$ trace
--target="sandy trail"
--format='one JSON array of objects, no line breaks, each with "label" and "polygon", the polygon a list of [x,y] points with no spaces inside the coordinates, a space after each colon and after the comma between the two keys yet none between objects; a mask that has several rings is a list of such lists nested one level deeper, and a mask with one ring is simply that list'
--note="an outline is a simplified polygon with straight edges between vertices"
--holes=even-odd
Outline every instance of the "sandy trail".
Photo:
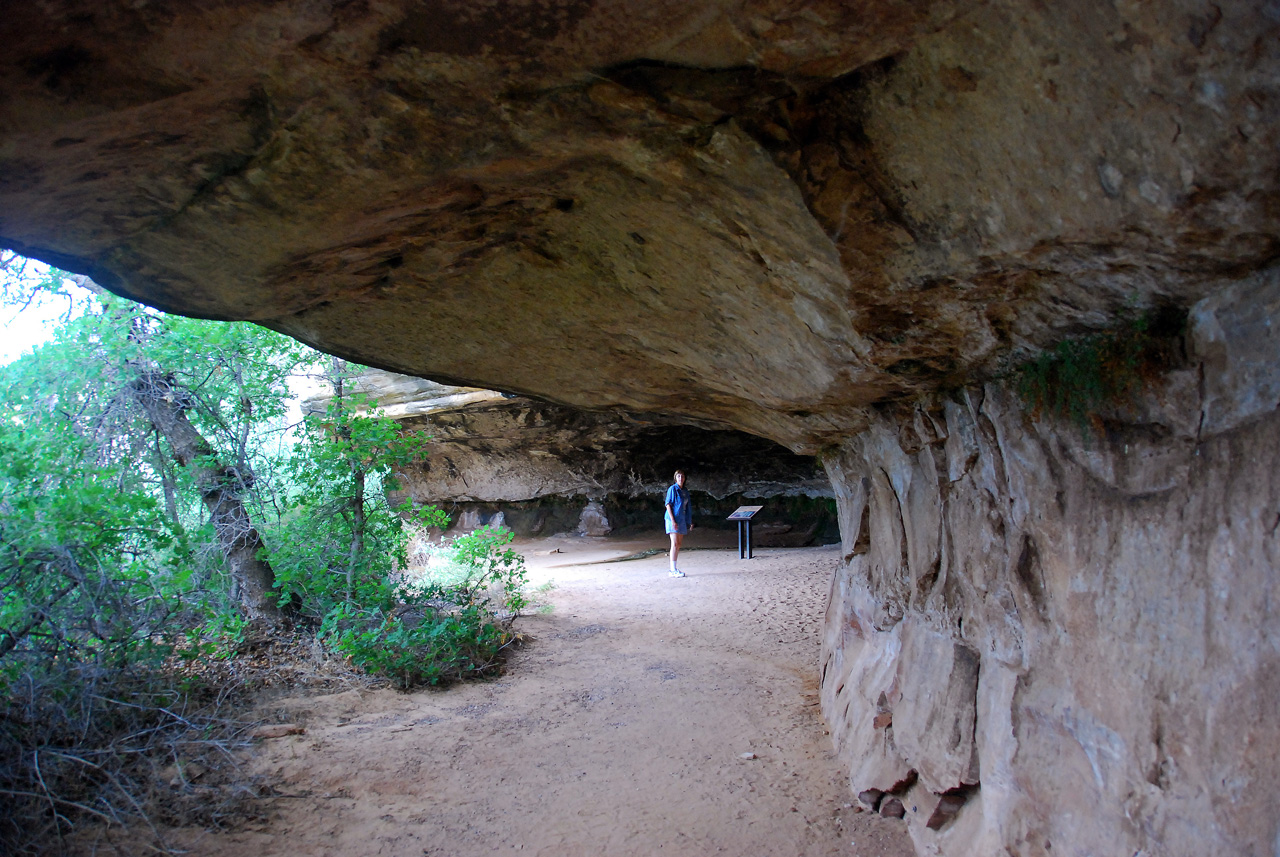
[{"label": "sandy trail", "polygon": [[[689,578],[670,580],[664,555],[624,562],[569,565],[628,553],[638,545],[563,537],[524,544],[533,584],[554,580],[553,612],[520,620],[531,641],[517,652],[503,678],[435,692],[360,691],[278,700],[284,718],[305,724],[306,734],[264,742],[252,764],[292,797],[275,800],[274,819],[257,829],[228,834],[177,832],[176,840],[193,855],[343,855],[556,855],[911,855],[902,824],[858,812],[833,756],[817,703],[818,634],[836,548],[757,550],[756,559],[739,561],[736,550],[691,550],[681,558]],[[643,542],[644,548],[662,544],[660,534]]]}]

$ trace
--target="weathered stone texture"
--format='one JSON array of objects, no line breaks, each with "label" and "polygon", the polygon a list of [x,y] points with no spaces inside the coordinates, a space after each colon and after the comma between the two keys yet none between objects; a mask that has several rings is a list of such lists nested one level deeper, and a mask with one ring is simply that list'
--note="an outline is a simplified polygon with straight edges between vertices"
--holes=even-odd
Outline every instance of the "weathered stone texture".
[{"label": "weathered stone texture", "polygon": [[661,412],[751,431],[813,453],[866,425],[865,405],[956,383],[996,368],[1012,349],[1048,344],[1068,332],[1103,325],[1119,310],[1169,301],[1186,307],[1215,283],[1276,256],[1278,240],[1277,18],[1266,3],[1124,3],[1090,9],[1024,2],[826,3],[515,2],[491,5],[464,2],[128,4],[66,1],[7,9],[0,36],[0,243],[90,274],[106,286],[183,313],[253,319],[355,359],[413,374],[518,392],[577,406]]},{"label": "weathered stone texture", "polygon": [[[989,384],[896,419],[886,415],[826,462],[840,499],[846,558],[834,582],[825,633],[822,700],[856,790],[896,791],[921,810],[908,818],[922,854],[1268,854],[1280,825],[1280,779],[1267,748],[1280,742],[1274,707],[1280,696],[1280,541],[1280,423],[1275,394],[1280,342],[1256,311],[1280,298],[1280,272],[1273,270],[1215,294],[1194,307],[1187,336],[1190,365],[1161,380],[1140,402],[1105,416],[1104,431],[1033,421],[1003,388]],[[938,817],[939,796],[949,791],[954,805]]]},{"label": "weathered stone texture", "polygon": [[[92,276],[107,287],[173,311],[254,320],[351,359],[444,382],[477,385],[581,410],[656,415],[708,429],[738,429],[826,459],[850,557],[835,578],[826,653],[826,706],[860,789],[869,783],[903,801],[922,848],[957,854],[1118,853],[1272,853],[1277,785],[1263,766],[1280,744],[1267,713],[1277,696],[1272,607],[1276,381],[1274,264],[1280,253],[1280,19],[1273,0],[1048,3],[1035,0],[729,0],[696,4],[679,0],[207,0],[50,0],[5,6],[0,33],[0,244]],[[1193,369],[1172,374],[1150,399],[1108,419],[1106,438],[1086,442],[1072,427],[1029,422],[994,380],[1020,357],[1150,308],[1190,309]],[[536,479],[567,480],[564,460]]]}]

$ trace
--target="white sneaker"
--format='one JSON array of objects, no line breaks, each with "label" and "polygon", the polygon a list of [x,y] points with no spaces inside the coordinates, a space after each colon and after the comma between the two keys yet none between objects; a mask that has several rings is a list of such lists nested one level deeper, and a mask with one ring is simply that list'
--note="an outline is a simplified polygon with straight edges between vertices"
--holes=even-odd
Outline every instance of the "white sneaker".
[{"label": "white sneaker", "polygon": [[669,577],[674,578],[685,578],[687,575],[682,571],[676,568],[669,571]]}]

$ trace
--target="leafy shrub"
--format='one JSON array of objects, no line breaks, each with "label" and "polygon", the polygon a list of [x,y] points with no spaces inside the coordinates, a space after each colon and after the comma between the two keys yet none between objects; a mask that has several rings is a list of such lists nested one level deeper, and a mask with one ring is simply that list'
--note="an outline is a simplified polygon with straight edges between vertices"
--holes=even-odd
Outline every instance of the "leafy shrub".
[{"label": "leafy shrub", "polygon": [[368,396],[341,395],[343,375],[338,374],[335,394],[322,418],[309,420],[289,462],[290,486],[285,498],[286,514],[266,533],[270,559],[282,600],[294,603],[303,616],[319,620],[344,603],[387,612],[395,605],[393,575],[408,565],[406,522],[422,527],[447,526],[447,515],[433,507],[415,509],[409,500],[394,510],[386,501],[386,491],[398,489],[395,473],[419,455],[429,438],[420,432],[403,433],[394,421],[379,414]]},{"label": "leafy shrub", "polygon": [[516,639],[511,626],[527,603],[523,590],[527,578],[522,557],[508,546],[514,534],[486,526],[439,549],[425,574],[402,581],[395,591],[397,603],[360,606],[349,601],[338,604],[327,613],[321,628],[321,637],[362,669],[391,679],[403,689],[422,684],[434,685],[490,672],[497,666],[500,654]]}]

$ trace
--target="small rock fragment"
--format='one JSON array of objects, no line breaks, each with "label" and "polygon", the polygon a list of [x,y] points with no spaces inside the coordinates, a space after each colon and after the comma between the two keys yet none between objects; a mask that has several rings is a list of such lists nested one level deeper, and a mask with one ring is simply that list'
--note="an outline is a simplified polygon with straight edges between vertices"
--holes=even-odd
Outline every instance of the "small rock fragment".
[{"label": "small rock fragment", "polygon": [[757,759],[757,755],[752,752],[745,752],[740,754],[740,758],[744,760],[753,760]]},{"label": "small rock fragment", "polygon": [[901,819],[905,817],[906,812],[904,804],[897,798],[891,797],[884,800],[881,805],[879,810],[882,817]]}]

